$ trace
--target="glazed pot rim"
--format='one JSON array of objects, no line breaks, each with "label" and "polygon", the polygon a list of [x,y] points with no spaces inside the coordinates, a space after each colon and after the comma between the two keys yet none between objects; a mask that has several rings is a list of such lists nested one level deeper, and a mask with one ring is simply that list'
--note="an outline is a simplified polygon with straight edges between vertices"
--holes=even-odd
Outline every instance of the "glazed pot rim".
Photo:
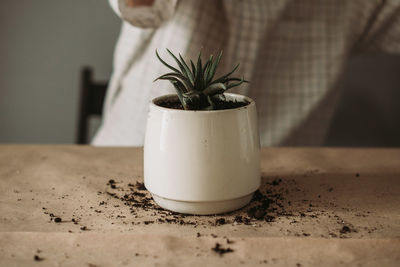
[{"label": "glazed pot rim", "polygon": [[160,96],[155,98],[150,102],[150,106],[153,108],[165,111],[174,112],[196,113],[205,113],[203,114],[210,113],[218,113],[231,112],[246,109],[250,107],[255,106],[255,101],[252,99],[246,96],[240,94],[230,93],[224,93],[224,95],[228,96],[241,101],[244,100],[248,102],[248,104],[244,106],[236,108],[217,110],[191,110],[175,109],[171,108],[163,107],[156,103],[166,99],[176,99],[179,97],[175,94],[168,94]]}]

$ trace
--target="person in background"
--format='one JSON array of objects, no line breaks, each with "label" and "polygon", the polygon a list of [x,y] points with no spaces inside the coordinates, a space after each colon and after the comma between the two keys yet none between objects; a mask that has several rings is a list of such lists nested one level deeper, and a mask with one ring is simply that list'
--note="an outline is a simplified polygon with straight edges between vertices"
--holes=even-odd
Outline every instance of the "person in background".
[{"label": "person in background", "polygon": [[336,85],[346,63],[351,56],[360,53],[375,53],[379,52],[400,53],[400,0],[328,0],[324,1],[316,0],[201,0],[110,0],[111,6],[124,21],[115,52],[113,72],[104,105],[103,122],[91,144],[105,146],[143,146],[149,100],[157,96],[175,91],[167,81],[153,83],[154,78],[166,72],[166,68],[155,57],[156,48],[164,59],[168,59],[166,47],[174,53],[181,53],[185,59],[196,58],[200,48],[204,56],[224,51],[219,72],[223,73],[228,71],[232,65],[241,62],[236,74],[251,82],[231,91],[246,95],[256,101],[259,119],[260,140],[262,146],[288,145],[293,146],[315,146],[322,145],[341,92]]}]

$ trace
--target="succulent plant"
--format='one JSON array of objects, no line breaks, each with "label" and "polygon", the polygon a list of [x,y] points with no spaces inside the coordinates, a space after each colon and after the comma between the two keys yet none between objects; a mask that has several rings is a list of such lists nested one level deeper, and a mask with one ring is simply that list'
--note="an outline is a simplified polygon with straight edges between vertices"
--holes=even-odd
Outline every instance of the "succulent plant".
[{"label": "succulent plant", "polygon": [[226,100],[223,93],[227,90],[233,87],[238,86],[247,81],[242,78],[229,77],[234,73],[239,66],[239,63],[234,67],[232,71],[216,79],[214,77],[219,63],[222,57],[222,50],[215,59],[212,54],[203,66],[201,59],[201,52],[200,50],[196,64],[190,59],[190,68],[179,53],[179,59],[167,48],[168,52],[178,65],[179,69],[174,67],[167,63],[161,58],[156,50],[157,58],[167,67],[174,72],[167,73],[155,79],[154,81],[161,80],[167,80],[172,83],[177,93],[179,99],[182,105],[185,110],[209,110],[216,109],[216,105]]}]

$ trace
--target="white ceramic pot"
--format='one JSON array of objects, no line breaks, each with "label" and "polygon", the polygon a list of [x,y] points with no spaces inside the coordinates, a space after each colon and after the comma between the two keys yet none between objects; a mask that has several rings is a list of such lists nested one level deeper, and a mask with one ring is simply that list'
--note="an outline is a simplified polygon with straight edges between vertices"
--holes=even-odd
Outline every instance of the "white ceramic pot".
[{"label": "white ceramic pot", "polygon": [[258,190],[260,183],[260,161],[259,156],[260,146],[257,122],[256,106],[254,101],[247,97],[235,94],[225,94],[228,99],[245,100],[250,103],[243,107],[232,109],[212,111],[190,111],[166,108],[156,105],[166,99],[178,100],[176,95],[168,95],[156,98],[151,102],[147,125],[144,148],[144,180],[146,188],[150,191],[155,201],[163,208],[177,212],[191,214],[213,214],[222,213],[238,209],[248,204],[254,191]]}]

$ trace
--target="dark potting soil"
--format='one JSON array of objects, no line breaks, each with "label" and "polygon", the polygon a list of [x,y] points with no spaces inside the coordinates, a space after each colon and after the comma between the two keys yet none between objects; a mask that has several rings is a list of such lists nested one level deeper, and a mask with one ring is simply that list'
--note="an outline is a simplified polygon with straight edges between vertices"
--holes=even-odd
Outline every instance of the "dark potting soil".
[{"label": "dark potting soil", "polygon": [[214,247],[213,246],[212,250],[217,253],[221,256],[225,255],[223,254],[234,252],[234,250],[228,247],[229,248],[223,248],[221,244],[217,243],[216,243]]},{"label": "dark potting soil", "polygon": [[[243,107],[249,104],[247,101],[243,102],[235,101],[220,101],[215,103],[215,107],[214,110],[218,110],[233,109]],[[182,105],[179,101],[164,101],[164,102],[157,103],[157,105],[167,108],[184,110],[182,109],[184,109]]]},{"label": "dark potting soil", "polygon": [[43,258],[38,255],[34,255],[34,260],[37,261],[42,261],[45,259]]},{"label": "dark potting soil", "polygon": [[[77,231],[89,231],[97,226],[84,224],[84,217],[93,215],[106,217],[111,220],[111,224],[140,225],[151,227],[155,224],[171,224],[202,228],[233,226],[248,225],[256,228],[270,226],[275,227],[281,221],[287,222],[294,227],[279,230],[285,235],[303,237],[316,236],[330,238],[348,238],[356,233],[373,232],[378,228],[370,227],[366,228],[354,227],[348,220],[344,221],[338,212],[322,209],[320,203],[329,203],[329,207],[336,204],[329,199],[330,193],[335,189],[328,185],[321,185],[327,194],[315,196],[314,203],[307,199],[302,199],[300,195],[308,196],[304,192],[304,188],[299,187],[294,179],[287,179],[263,177],[260,189],[255,192],[250,203],[242,209],[225,214],[204,216],[180,214],[163,209],[156,204],[142,182],[126,183],[118,179],[108,179],[103,183],[107,185],[105,190],[97,192],[99,198],[97,208],[94,204],[89,210],[81,206],[71,219],[66,218],[63,211],[51,211],[46,207],[42,207],[43,212],[49,216],[52,222],[77,225]],[[307,224],[312,220],[316,223],[327,219],[335,222],[336,226],[330,227],[325,233],[305,232],[300,225]],[[371,216],[368,211],[355,216]],[[196,236],[201,237],[207,235],[200,232]]]},{"label": "dark potting soil", "polygon": [[227,221],[223,218],[218,218],[220,219],[216,219],[216,225],[224,225],[226,222]]},{"label": "dark potting soil", "polygon": [[[136,220],[131,224],[142,224],[146,225],[157,224],[167,224],[190,225],[194,227],[203,226],[209,226],[220,227],[226,224],[233,225],[250,225],[254,226],[262,222],[267,223],[273,223],[282,217],[288,219],[293,218],[290,224],[298,224],[303,219],[317,219],[325,211],[313,211],[315,204],[308,203],[305,210],[296,211],[291,202],[286,200],[285,197],[288,193],[288,180],[284,184],[281,178],[264,180],[265,185],[255,192],[251,201],[248,205],[240,210],[220,215],[216,218],[212,219],[213,214],[208,221],[201,220],[201,223],[197,220],[198,216],[175,213],[164,209],[158,206],[153,200],[150,193],[146,190],[142,182],[130,183],[125,185],[121,182],[117,182],[113,180],[108,181],[109,190],[103,192],[108,196],[123,202],[123,204],[129,208],[131,214]],[[346,234],[356,232],[348,222],[345,226],[343,219],[334,213],[332,216],[342,228],[337,229],[336,232],[329,231],[326,236],[333,237],[347,238]],[[144,219],[141,221],[139,216],[144,211],[150,212],[154,220]],[[312,233],[301,232],[291,232],[294,236],[312,237]],[[295,184],[294,180],[290,180],[295,191],[302,191]],[[105,206],[109,205],[107,201],[101,201],[98,206]],[[308,202],[310,201],[302,198],[301,202]],[[116,218],[125,218],[127,217],[118,215]],[[197,237],[202,236],[198,232]],[[119,207],[119,205],[114,205],[114,207]]]},{"label": "dark potting soil", "polygon": [[[149,211],[154,211],[153,216],[163,216],[153,221],[148,220],[141,222],[146,225],[154,223],[162,223],[186,225],[196,225],[197,222],[186,219],[195,219],[195,215],[188,215],[172,212],[159,207],[153,200],[149,192],[145,190],[144,184],[140,182],[136,182],[136,184],[128,184],[127,188],[121,185],[117,187],[115,180],[110,180],[107,184],[111,190],[104,192],[108,195],[121,201],[123,201],[125,206],[129,206],[131,211],[132,215],[136,215],[140,210]],[[254,194],[253,198],[249,206],[244,208],[247,216],[243,216],[239,215],[233,218],[232,220],[224,217],[216,218],[214,222],[209,221],[209,224],[216,226],[235,223],[236,224],[244,224],[249,225],[253,223],[253,220],[263,220],[267,222],[273,222],[277,216],[286,216],[291,215],[282,209],[283,205],[281,203],[284,199],[280,193],[270,191],[263,193],[258,189]],[[270,183],[273,186],[278,186],[282,180],[277,178]],[[99,203],[99,206],[107,205],[107,202],[103,201]],[[232,214],[231,212],[226,215]]]},{"label": "dark potting soil", "polygon": [[344,225],[340,231],[340,233],[344,234],[347,233],[351,232],[351,231],[350,227],[349,227],[345,225]]}]

